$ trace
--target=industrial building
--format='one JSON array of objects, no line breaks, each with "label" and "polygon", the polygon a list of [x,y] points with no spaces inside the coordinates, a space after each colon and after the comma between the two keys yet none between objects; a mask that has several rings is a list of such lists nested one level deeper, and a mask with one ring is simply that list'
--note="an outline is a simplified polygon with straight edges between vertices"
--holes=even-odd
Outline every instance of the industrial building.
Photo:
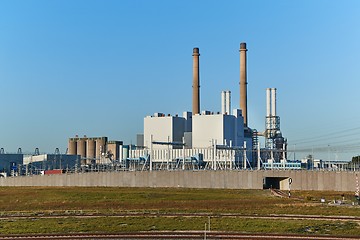
[{"label": "industrial building", "polygon": [[[240,43],[240,62],[239,66],[240,74],[240,87],[239,92],[240,96],[239,109],[231,109],[231,91],[221,91],[219,98],[221,102],[221,111],[201,110],[200,99],[200,53],[199,48],[193,48],[192,57],[193,66],[192,93],[192,112],[186,111],[179,115],[171,115],[158,112],[144,118],[144,132],[137,135],[137,145],[125,145],[120,141],[108,141],[108,137],[81,137],[69,138],[67,155],[80,155],[80,166],[93,166],[112,165],[121,169],[132,170],[177,169],[209,169],[213,170],[224,169],[268,169],[280,166],[286,169],[298,169],[300,165],[288,162],[286,152],[287,144],[286,140],[282,135],[280,127],[280,118],[277,114],[276,107],[276,88],[266,88],[266,105],[265,130],[261,132],[251,128],[248,121],[247,96],[247,43]],[[264,137],[264,143],[262,148],[260,142],[259,137]]]},{"label": "industrial building", "polygon": [[86,137],[88,136],[80,137],[76,136],[75,138],[69,138],[68,143],[68,150],[67,155],[80,155],[80,165],[86,165],[105,164],[110,163],[115,160],[118,160],[122,154],[122,151],[120,154],[120,146],[124,145],[122,141],[108,141],[108,137]]},{"label": "industrial building", "polygon": [[0,177],[14,176],[18,174],[18,171],[20,167],[23,163],[23,154],[21,153],[15,153],[13,154],[5,153],[3,149],[1,149],[0,154]]},{"label": "industrial building", "polygon": [[[240,57],[239,65],[240,75],[239,103],[240,109],[231,109],[231,92],[226,90],[221,92],[221,111],[201,110],[200,85],[200,48],[193,48],[192,57],[193,69],[192,88],[192,112],[186,111],[179,115],[172,115],[158,112],[144,118],[144,132],[137,135],[137,145],[124,145],[119,141],[108,141],[108,137],[80,137],[70,138],[68,144],[68,155],[80,155],[81,166],[109,164],[119,166],[124,169],[143,170],[162,169],[174,169],[178,168],[185,169],[229,169],[268,168],[281,164],[284,168],[295,165],[288,163],[286,151],[287,145],[286,139],[282,135],[280,127],[280,118],[277,114],[276,107],[276,88],[266,88],[266,104],[265,129],[262,133],[250,127],[248,120],[247,96],[247,44],[242,42],[239,49]],[[264,143],[262,148],[259,140],[260,136],[264,138]]]},{"label": "industrial building", "polygon": [[[261,168],[268,160],[273,163],[286,162],[286,141],[283,137],[280,128],[280,119],[276,111],[276,88],[266,88],[266,100],[267,114],[265,118],[265,130],[261,132],[251,128],[248,123],[247,104],[247,51],[246,43],[240,43],[240,109],[231,109],[231,91],[221,91],[221,112],[215,112],[200,109],[200,88],[199,59],[200,55],[199,48],[193,48],[193,101],[192,112],[184,112],[182,116],[177,115],[173,116],[159,113],[144,118],[144,129],[143,138],[137,141],[143,143],[144,148],[130,150],[131,161],[138,161],[145,165],[142,169],[160,169],[165,168],[170,169],[179,167],[185,169],[189,168],[228,169],[234,169]],[[265,144],[264,149],[260,147],[259,137],[264,137]]]},{"label": "industrial building", "polygon": [[[0,185],[5,186],[35,185],[40,186],[112,186],[179,187],[264,189],[271,186],[282,189],[289,189],[292,181],[294,190],[354,190],[354,179],[358,180],[358,176],[351,172],[340,172],[351,167],[355,170],[356,166],[343,161],[325,161],[318,159],[307,158],[300,160],[288,160],[287,151],[287,141],[283,136],[277,111],[277,88],[266,88],[266,114],[264,118],[264,131],[255,130],[248,121],[247,96],[247,43],[240,43],[240,96],[239,109],[231,109],[231,91],[220,91],[221,111],[202,110],[200,103],[200,48],[193,48],[192,112],[186,110],[183,114],[170,115],[159,112],[144,118],[144,132],[137,135],[137,145],[124,145],[122,141],[109,141],[107,137],[76,137],[68,139],[68,149],[65,155],[55,151],[55,154],[40,154],[38,148],[33,155],[25,156],[19,150],[17,154],[5,154],[2,148],[0,152],[0,167],[3,171],[0,176],[10,176],[40,174],[49,172],[50,177],[34,176],[30,178],[16,178],[0,179]],[[81,174],[58,174],[65,172],[69,173],[90,172],[97,171],[97,173]],[[219,170],[249,170],[256,169],[262,171],[216,171]],[[332,172],[319,171],[324,169],[336,171]],[[315,170],[299,172],[300,169]],[[168,170],[154,173],[153,170]],[[134,172],[138,170],[147,172]]]},{"label": "industrial building", "polygon": [[23,161],[23,167],[22,171],[26,171],[22,174],[26,175],[37,174],[42,174],[45,172],[43,171],[59,169],[65,170],[71,172],[76,171],[76,169],[80,167],[80,155],[74,155],[62,154],[58,153],[56,154],[44,154],[36,155],[24,156]]}]

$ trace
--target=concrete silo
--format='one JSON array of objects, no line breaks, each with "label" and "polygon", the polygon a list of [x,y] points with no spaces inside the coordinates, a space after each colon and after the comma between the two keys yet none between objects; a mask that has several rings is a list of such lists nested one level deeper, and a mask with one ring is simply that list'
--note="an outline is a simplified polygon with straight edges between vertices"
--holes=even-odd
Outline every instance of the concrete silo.
[{"label": "concrete silo", "polygon": [[75,138],[69,138],[68,145],[68,153],[66,154],[71,155],[76,155],[77,153],[77,139]]},{"label": "concrete silo", "polygon": [[80,155],[82,159],[83,158],[86,158],[86,138],[78,138],[77,141],[77,155]]},{"label": "concrete silo", "polygon": [[86,141],[86,153],[87,163],[91,163],[91,161],[95,159],[95,149],[96,151],[95,143],[95,139],[93,138],[88,138]]},{"label": "concrete silo", "polygon": [[100,160],[103,153],[104,155],[106,152],[107,137],[100,137],[95,139],[96,147],[96,152],[95,154],[96,160]]}]

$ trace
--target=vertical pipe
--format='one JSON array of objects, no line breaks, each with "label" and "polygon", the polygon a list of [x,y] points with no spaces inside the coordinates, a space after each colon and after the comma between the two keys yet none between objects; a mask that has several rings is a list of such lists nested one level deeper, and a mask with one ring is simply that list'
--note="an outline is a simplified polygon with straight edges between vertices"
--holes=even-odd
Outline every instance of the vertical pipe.
[{"label": "vertical pipe", "polygon": [[243,148],[244,146],[243,159],[243,169],[246,169],[247,167],[247,161],[246,163],[247,158],[246,151],[247,151],[246,147],[247,149],[246,143],[248,142],[244,141],[244,145]]},{"label": "vertical pipe", "polygon": [[217,141],[215,138],[214,143],[214,169],[216,172],[217,168]]},{"label": "vertical pipe", "polygon": [[167,141],[168,141],[167,150],[167,170],[170,170],[169,164],[170,160],[170,136],[168,136]]},{"label": "vertical pipe", "polygon": [[194,48],[193,51],[193,87],[193,111],[192,109],[193,115],[201,113],[200,112],[200,94],[199,71],[199,56],[200,56],[199,52],[199,48]]},{"label": "vertical pipe", "polygon": [[247,114],[247,62],[246,51],[247,53],[246,44],[247,43],[240,43],[240,91],[240,108],[242,112],[244,119],[244,126],[247,126],[247,119],[248,121]]},{"label": "vertical pipe", "polygon": [[266,90],[266,115],[268,118],[271,114],[271,93],[270,95],[271,90],[272,89],[268,88]]},{"label": "vertical pipe", "polygon": [[257,148],[258,154],[257,169],[260,170],[261,168],[261,155],[260,148],[261,150],[260,146],[260,142],[258,142],[258,150]]},{"label": "vertical pipe", "polygon": [[182,170],[185,170],[185,139],[183,136],[182,140],[183,144],[182,148],[183,162]]},{"label": "vertical pipe", "polygon": [[285,165],[287,161],[286,158],[286,153],[285,155],[286,150],[286,146],[284,145],[286,145],[284,142],[283,147],[282,151],[283,150],[282,156],[283,160],[284,163],[283,164],[285,170]]},{"label": "vertical pipe", "polygon": [[152,160],[153,154],[153,142],[152,144],[153,140],[153,135],[150,135],[150,154],[149,156],[150,160],[149,158],[150,169],[148,170],[152,171],[152,162],[153,158]]}]

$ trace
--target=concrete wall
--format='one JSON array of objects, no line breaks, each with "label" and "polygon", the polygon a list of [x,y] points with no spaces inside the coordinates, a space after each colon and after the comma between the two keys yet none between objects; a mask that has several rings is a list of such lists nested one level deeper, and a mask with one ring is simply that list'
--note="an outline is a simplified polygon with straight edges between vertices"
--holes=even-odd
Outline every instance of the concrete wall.
[{"label": "concrete wall", "polygon": [[[16,177],[0,178],[0,186],[83,186],[92,187],[96,186],[117,187],[170,187],[193,188],[213,188],[236,189],[263,189],[263,177],[277,177],[292,178],[291,190],[321,190],[344,191],[354,192],[356,187],[356,173],[360,178],[360,172],[330,172],[308,171],[169,171],[154,171],[152,172],[105,172],[53,175],[43,175]],[[288,184],[280,184],[286,188]]]}]

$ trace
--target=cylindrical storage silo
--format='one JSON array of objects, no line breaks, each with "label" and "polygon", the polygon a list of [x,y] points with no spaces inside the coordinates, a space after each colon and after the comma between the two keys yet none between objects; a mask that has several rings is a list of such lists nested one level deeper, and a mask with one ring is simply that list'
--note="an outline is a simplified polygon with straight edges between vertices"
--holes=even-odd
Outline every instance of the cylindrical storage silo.
[{"label": "cylindrical storage silo", "polygon": [[96,154],[95,152],[96,159],[99,159],[100,160],[101,155],[106,153],[106,148],[105,148],[107,141],[107,137],[99,137],[101,138],[96,138]]},{"label": "cylindrical storage silo", "polygon": [[86,139],[84,138],[79,138],[77,141],[77,155],[79,155],[82,157],[80,158],[85,158],[86,156]]},{"label": "cylindrical storage silo", "polygon": [[107,153],[111,153],[112,155],[112,160],[119,160],[119,155],[120,157],[119,151],[120,141],[108,141],[107,144]]},{"label": "cylindrical storage silo", "polygon": [[86,150],[86,157],[90,163],[92,159],[93,161],[95,157],[95,140],[92,138],[88,138],[86,141],[87,145]]},{"label": "cylindrical storage silo", "polygon": [[76,139],[72,138],[70,138],[68,144],[68,155],[76,155],[77,153],[77,144]]}]

